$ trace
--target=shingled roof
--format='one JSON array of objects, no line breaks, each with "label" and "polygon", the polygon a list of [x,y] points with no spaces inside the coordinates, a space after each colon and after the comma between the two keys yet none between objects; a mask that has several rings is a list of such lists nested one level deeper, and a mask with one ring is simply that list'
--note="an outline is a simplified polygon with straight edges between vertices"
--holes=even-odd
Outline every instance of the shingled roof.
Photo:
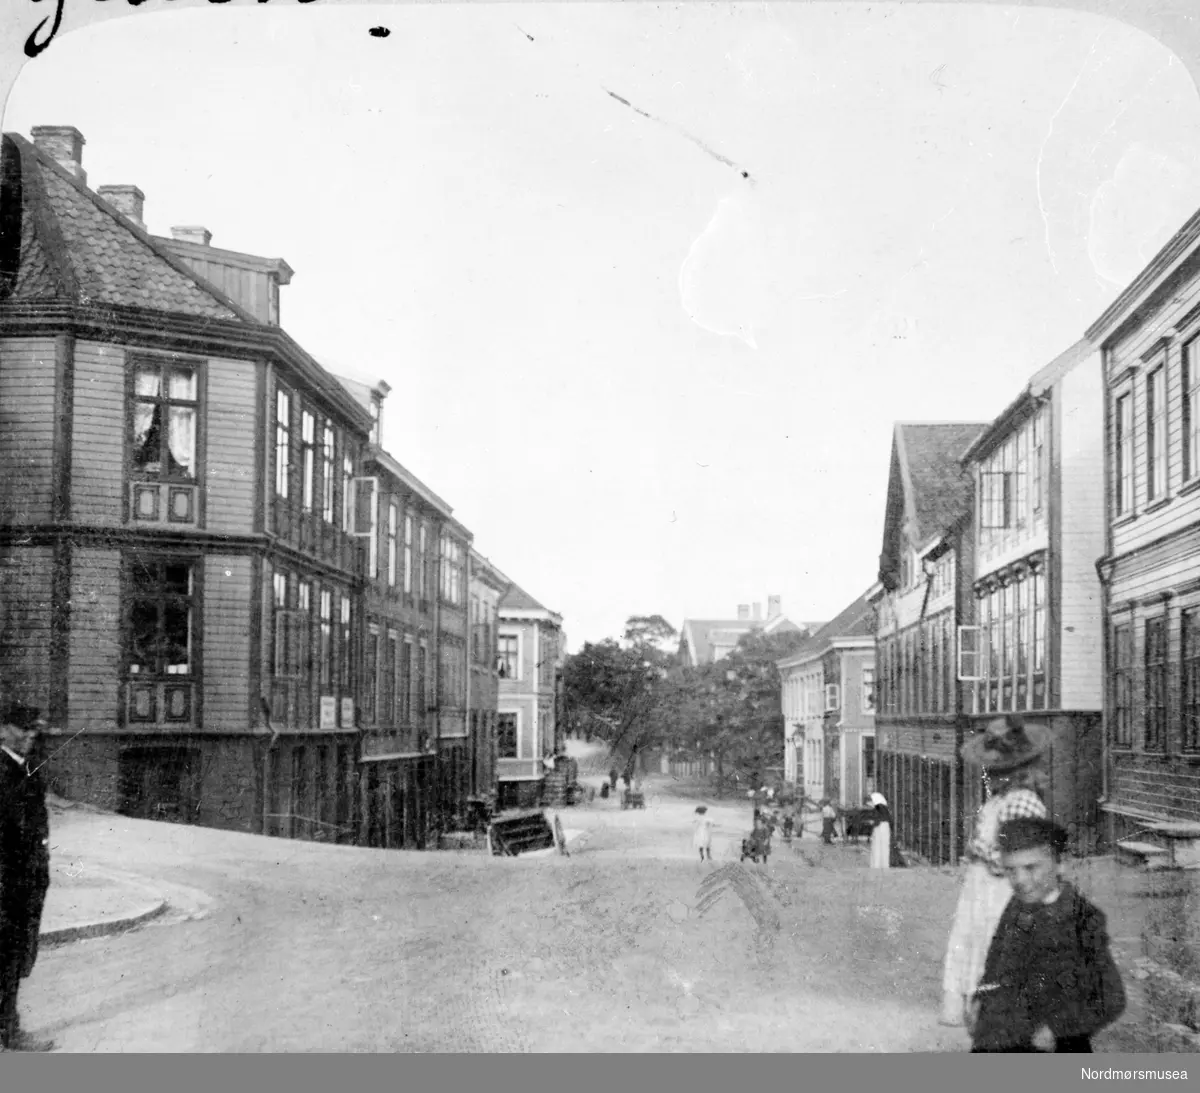
[{"label": "shingled roof", "polygon": [[[214,286],[192,272],[186,264],[22,136],[3,134],[5,204],[20,211],[20,229],[3,233],[6,250],[19,239],[19,255],[0,255],[0,294],[9,301],[28,303],[51,300],[142,308],[203,318],[252,322],[259,322]],[[8,281],[9,292],[3,293],[3,282]]]},{"label": "shingled roof", "polygon": [[865,591],[814,635],[813,640],[820,644],[825,644],[836,638],[871,637],[875,636],[874,610],[868,602]]},{"label": "shingled roof", "polygon": [[972,480],[962,465],[962,456],[989,423],[938,422],[932,423],[907,422],[895,424],[882,549],[880,560],[880,579],[886,587],[893,587],[904,537],[918,549],[924,548],[950,528],[971,506]]}]

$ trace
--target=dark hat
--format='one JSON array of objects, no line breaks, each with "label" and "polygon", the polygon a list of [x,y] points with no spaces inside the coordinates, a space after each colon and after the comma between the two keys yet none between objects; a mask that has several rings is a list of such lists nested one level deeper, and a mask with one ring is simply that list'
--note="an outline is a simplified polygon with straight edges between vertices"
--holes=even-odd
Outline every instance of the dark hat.
[{"label": "dark hat", "polygon": [[1028,721],[1018,716],[1004,715],[991,722],[984,731],[962,745],[961,754],[965,762],[986,768],[989,772],[1000,773],[1022,768],[1035,762],[1049,749],[1051,738],[1049,729],[1043,724]]},{"label": "dark hat", "polygon": [[42,722],[39,708],[28,706],[16,701],[11,701],[5,706],[2,718],[3,723],[27,732],[36,730],[41,726]]},{"label": "dark hat", "polygon": [[707,811],[707,806],[699,806],[694,810],[698,814],[705,814]]},{"label": "dark hat", "polygon": [[1065,851],[1068,841],[1068,833],[1051,819],[1039,817],[1021,817],[1004,822],[1000,827],[997,838],[998,846],[1002,853],[1011,853],[1034,848],[1049,847],[1057,855]]}]

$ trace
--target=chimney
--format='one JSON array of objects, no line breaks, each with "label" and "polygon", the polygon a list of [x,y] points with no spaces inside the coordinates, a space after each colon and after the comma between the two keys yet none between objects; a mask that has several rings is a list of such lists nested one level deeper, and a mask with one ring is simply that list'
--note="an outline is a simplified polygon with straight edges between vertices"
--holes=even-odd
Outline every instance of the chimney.
[{"label": "chimney", "polygon": [[753,620],[761,620],[762,615],[761,612],[762,605],[758,601],[753,604],[753,614],[752,616]]},{"label": "chimney", "polygon": [[145,230],[143,214],[145,195],[136,185],[104,185],[97,188],[97,193],[120,213],[140,228]]},{"label": "chimney", "polygon": [[73,126],[36,126],[31,129],[32,140],[36,148],[50,157],[86,185],[86,173],[82,167],[82,150],[85,140],[82,134]]},{"label": "chimney", "polygon": [[196,244],[202,246],[208,246],[212,238],[212,233],[202,226],[177,226],[171,228],[172,238],[177,241]]},{"label": "chimney", "polygon": [[768,620],[773,619],[781,615],[781,595],[770,595],[768,598]]},{"label": "chimney", "polygon": [[750,608],[748,604],[739,604],[737,610],[737,617],[739,621],[749,620],[750,616]]}]

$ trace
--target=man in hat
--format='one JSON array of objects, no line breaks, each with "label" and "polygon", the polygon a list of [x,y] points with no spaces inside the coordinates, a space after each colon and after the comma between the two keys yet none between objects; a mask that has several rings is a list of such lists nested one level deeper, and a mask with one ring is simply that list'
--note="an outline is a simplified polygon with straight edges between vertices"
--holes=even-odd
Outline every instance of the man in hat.
[{"label": "man in hat", "polygon": [[1109,948],[1105,916],[1060,876],[1059,859],[1067,844],[1067,832],[1047,818],[1027,817],[1003,823],[999,835],[1002,863],[1015,895],[1001,917],[988,953],[984,973],[969,1010],[968,1020],[973,1052],[1092,1052],[1090,1036],[1120,1017],[1127,999]]},{"label": "man in hat", "polygon": [[21,979],[28,978],[36,961],[42,911],[49,882],[49,825],[44,785],[38,769],[30,764],[30,753],[44,724],[37,709],[11,701],[0,717],[0,1050],[49,1051],[53,1046],[52,1042],[35,1040],[20,1029],[16,1000]]}]

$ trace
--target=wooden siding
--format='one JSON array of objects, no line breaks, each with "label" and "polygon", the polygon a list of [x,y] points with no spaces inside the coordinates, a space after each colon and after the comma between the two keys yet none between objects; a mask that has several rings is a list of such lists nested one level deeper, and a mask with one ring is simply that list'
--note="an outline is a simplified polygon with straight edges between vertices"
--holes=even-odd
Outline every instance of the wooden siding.
[{"label": "wooden siding", "polygon": [[278,324],[278,291],[270,274],[241,268],[215,257],[210,261],[191,254],[178,253],[178,257],[201,277],[207,280],[254,315],[260,322]]},{"label": "wooden siding", "polygon": [[[1109,347],[1106,373],[1108,386],[1107,411],[1111,422],[1117,396],[1128,390],[1132,396],[1134,492],[1134,519],[1116,519],[1113,528],[1112,552],[1115,556],[1200,521],[1200,492],[1178,495],[1183,482],[1183,447],[1181,402],[1182,346],[1200,331],[1200,320],[1194,320],[1176,336],[1144,362],[1140,358],[1155,349],[1169,323],[1179,320],[1200,301],[1200,278],[1181,288],[1172,300],[1122,341]],[[1147,512],[1146,445],[1146,376],[1160,363],[1164,363],[1167,410],[1167,451],[1166,504]],[[1111,427],[1107,455],[1110,467],[1115,467],[1114,431]],[[1132,368],[1132,378],[1113,387],[1113,382]]]},{"label": "wooden siding", "polygon": [[1056,499],[1060,540],[1056,545],[1060,555],[1059,620],[1059,707],[1066,710],[1100,711],[1103,700],[1103,635],[1101,587],[1094,563],[1105,551],[1105,517],[1103,459],[1103,420],[1104,390],[1100,356],[1095,353],[1062,378],[1056,396],[1056,442],[1054,446],[1061,477],[1061,497]]},{"label": "wooden siding", "polygon": [[247,724],[250,705],[250,598],[252,591],[251,559],[246,556],[207,555],[204,560],[203,642],[204,656],[203,677],[204,683],[203,726],[206,731],[247,732],[252,726]]},{"label": "wooden siding", "polygon": [[73,552],[71,571],[71,620],[69,648],[68,698],[71,731],[82,729],[112,731],[118,727],[121,668],[121,608],[120,597],[121,553],[113,549],[94,549],[76,546]]},{"label": "wooden siding", "polygon": [[56,407],[55,386],[56,366],[55,343],[53,339],[2,339],[0,343],[0,480],[0,524],[46,523],[52,519],[54,484],[53,480]]},{"label": "wooden siding", "polygon": [[1200,822],[1200,763],[1184,763],[1164,756],[1117,752],[1113,755],[1110,777],[1110,799],[1121,807],[1152,817],[1195,822]]},{"label": "wooden siding", "polygon": [[874,667],[874,650],[845,650],[840,653],[841,665],[840,723],[842,727],[851,730],[871,727],[874,723],[874,713],[863,713],[863,669]]},{"label": "wooden siding", "polygon": [[45,710],[49,709],[51,650],[51,615],[53,568],[53,550],[48,547],[0,546],[0,694],[36,705]]},{"label": "wooden siding", "polygon": [[248,533],[254,530],[256,490],[258,473],[257,456],[259,366],[252,362],[235,360],[213,359],[208,362],[205,424],[206,471],[205,476],[205,503],[206,525],[209,530]]},{"label": "wooden siding", "polygon": [[124,349],[94,342],[77,342],[75,348],[74,375],[74,403],[72,427],[72,452],[71,511],[74,522],[92,525],[117,526],[123,521],[123,492],[126,486],[124,446],[126,430],[126,370]]}]

